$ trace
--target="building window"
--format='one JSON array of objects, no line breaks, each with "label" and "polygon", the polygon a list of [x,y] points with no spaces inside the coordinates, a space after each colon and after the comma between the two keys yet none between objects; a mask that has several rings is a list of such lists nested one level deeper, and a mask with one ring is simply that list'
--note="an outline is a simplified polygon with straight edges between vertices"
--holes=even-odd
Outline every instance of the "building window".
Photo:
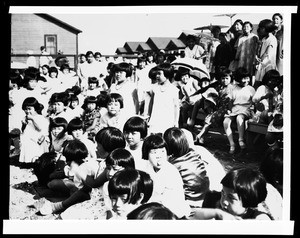
[{"label": "building window", "polygon": [[51,54],[57,54],[57,35],[45,35],[45,43],[46,51],[50,53]]}]

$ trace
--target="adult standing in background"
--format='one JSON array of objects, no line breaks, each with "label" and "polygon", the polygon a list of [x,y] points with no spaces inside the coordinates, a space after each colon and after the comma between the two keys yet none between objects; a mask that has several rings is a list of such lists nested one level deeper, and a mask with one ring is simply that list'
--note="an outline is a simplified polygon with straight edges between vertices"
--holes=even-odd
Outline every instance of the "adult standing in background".
[{"label": "adult standing in background", "polygon": [[258,26],[258,35],[262,42],[261,48],[260,48],[257,59],[258,63],[257,70],[255,77],[255,83],[254,87],[257,88],[261,82],[263,77],[266,72],[272,69],[276,69],[276,61],[277,45],[277,41],[276,37],[272,33],[276,28],[272,20],[268,19],[261,20]]},{"label": "adult standing in background", "polygon": [[272,16],[272,20],[276,28],[274,32],[273,33],[277,39],[277,47],[276,64],[276,70],[281,74],[279,75],[283,75],[283,17],[280,13],[276,13]]},{"label": "adult standing in background", "polygon": [[202,58],[205,54],[205,50],[198,44],[196,44],[196,36],[192,35],[188,35],[186,38],[186,45],[187,45],[184,51],[185,53],[185,57],[189,58],[193,58],[198,60]]},{"label": "adult standing in background", "polygon": [[253,33],[252,34],[253,27],[252,23],[248,21],[245,21],[243,25],[243,33],[239,38],[237,41],[237,49],[235,57],[235,59],[237,62],[237,68],[242,67],[246,68],[252,77],[254,73],[254,68],[255,58],[258,46],[258,42],[259,40],[257,35]]},{"label": "adult standing in background", "polygon": [[91,77],[96,77],[98,80],[101,76],[107,75],[106,68],[102,62],[96,61],[94,55],[92,51],[87,51],[86,54],[86,62],[79,64],[78,65],[78,69],[77,73],[79,77],[80,81],[80,85],[82,90],[83,91],[87,90],[88,86],[88,78]]},{"label": "adult standing in background", "polygon": [[50,65],[50,64],[53,60],[53,59],[50,55],[50,53],[46,51],[46,47],[45,46],[41,46],[40,49],[42,57],[41,55],[39,59],[39,64],[40,68],[44,65]]}]

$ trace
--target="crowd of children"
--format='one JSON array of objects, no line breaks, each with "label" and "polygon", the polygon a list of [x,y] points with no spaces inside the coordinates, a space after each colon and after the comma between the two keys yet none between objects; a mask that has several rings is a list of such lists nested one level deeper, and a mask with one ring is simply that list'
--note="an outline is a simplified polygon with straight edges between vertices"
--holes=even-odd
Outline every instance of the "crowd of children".
[{"label": "crowd of children", "polygon": [[[101,53],[89,51],[81,56],[75,73],[67,63],[57,67],[50,67],[46,64],[39,69],[30,67],[21,73],[12,70],[10,77],[9,106],[9,122],[10,144],[14,149],[13,156],[18,155],[20,164],[34,169],[40,185],[67,196],[66,200],[56,203],[46,201],[39,211],[43,214],[62,213],[75,204],[88,200],[93,189],[100,189],[105,202],[106,219],[280,219],[281,207],[272,202],[271,194],[282,200],[282,174],[283,106],[283,80],[281,62],[283,56],[282,43],[282,14],[274,14],[273,19],[262,20],[257,28],[258,35],[252,34],[252,24],[248,21],[236,21],[226,34],[214,29],[214,41],[207,45],[199,45],[193,36],[188,36],[185,54],[178,57],[192,57],[208,67],[210,77],[194,78],[190,69],[183,67],[175,68],[172,64],[174,57],[166,57],[165,52],[159,52],[154,59],[151,53],[139,56],[137,66],[127,62],[109,63],[101,62]],[[242,151],[246,149],[245,133],[248,121],[267,124],[266,143],[270,151],[260,170],[252,168],[234,168],[227,172],[205,147],[205,136],[212,127],[223,127],[229,143],[229,154],[237,153],[231,125],[236,124],[238,133],[238,144]],[[197,121],[199,110],[203,115],[203,127],[194,138],[191,132]]]}]

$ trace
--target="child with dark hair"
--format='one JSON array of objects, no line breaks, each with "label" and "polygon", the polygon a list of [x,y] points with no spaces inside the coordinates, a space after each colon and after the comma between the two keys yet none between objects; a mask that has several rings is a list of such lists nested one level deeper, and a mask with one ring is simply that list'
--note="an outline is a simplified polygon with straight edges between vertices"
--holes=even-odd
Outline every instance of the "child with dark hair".
[{"label": "child with dark hair", "polygon": [[71,139],[67,132],[67,127],[68,123],[65,118],[59,117],[53,118],[55,119],[50,118],[49,131],[50,143],[50,147],[49,151],[53,151],[57,153],[61,153],[64,145],[65,141]]},{"label": "child with dark hair", "polygon": [[21,120],[22,124],[20,139],[20,150],[19,163],[32,163],[42,154],[49,151],[49,144],[46,139],[48,134],[49,123],[48,119],[44,117],[41,113],[43,109],[43,105],[39,103],[37,99],[33,97],[28,97],[23,101],[22,108],[25,113],[25,117]]},{"label": "child with dark hair", "polygon": [[179,120],[179,89],[174,85],[171,82],[174,76],[174,69],[170,63],[163,63],[158,65],[155,71],[158,84],[154,87],[150,93],[152,100],[152,104],[151,106],[152,110],[150,115],[149,126],[149,133],[163,133],[168,127],[178,126]]},{"label": "child with dark hair", "polygon": [[168,161],[176,167],[180,173],[181,177],[182,177],[185,194],[185,198],[189,205],[195,207],[201,207],[204,198],[206,193],[209,189],[210,183],[207,173],[204,161],[202,159],[200,154],[195,150],[190,147],[188,140],[184,132],[179,128],[174,127],[166,130],[164,133],[163,137],[166,142],[168,146]]},{"label": "child with dark hair", "polygon": [[131,153],[127,150],[123,148],[118,148],[114,150],[105,158],[107,176],[107,180],[102,187],[101,191],[106,209],[106,219],[108,219],[113,216],[112,211],[111,201],[110,200],[108,190],[108,183],[109,181],[113,176],[116,172],[126,169],[135,169],[135,164],[134,159]]},{"label": "child with dark hair", "polygon": [[124,108],[124,103],[123,98],[120,94],[116,93],[111,93],[107,95],[107,110],[100,118],[99,122],[96,126],[96,131],[98,131],[103,128],[106,127],[115,127],[123,131],[123,127],[125,123],[128,118],[128,114],[125,113]]},{"label": "child with dark hair", "polygon": [[251,77],[254,76],[254,66],[256,54],[258,48],[259,42],[258,36],[256,34],[252,33],[253,27],[252,23],[246,20],[243,24],[243,33],[237,40],[237,49],[235,57],[236,65],[237,68],[242,67],[246,68],[249,73],[250,73]]},{"label": "child with dark hair", "polygon": [[50,98],[49,102],[48,115],[49,118],[63,117],[64,118],[69,122],[72,118],[72,113],[70,113],[69,104],[69,94],[66,92],[61,92],[59,93],[53,93]]},{"label": "child with dark hair", "polygon": [[230,109],[224,116],[223,126],[230,145],[229,153],[232,154],[235,152],[235,144],[232,131],[231,126],[232,121],[236,121],[238,132],[239,137],[238,138],[238,142],[241,149],[242,150],[246,149],[246,145],[244,141],[245,125],[245,121],[250,118],[252,113],[251,109],[252,103],[253,105],[252,99],[255,93],[255,89],[250,85],[250,75],[248,71],[244,68],[238,68],[235,72],[235,76],[234,78],[237,86],[231,92],[229,95],[230,99]]},{"label": "child with dark hair", "polygon": [[269,19],[265,19],[259,22],[257,33],[258,32],[259,37],[262,42],[262,44],[258,53],[258,55],[256,59],[257,61],[257,70],[255,76],[255,85],[253,86],[259,85],[265,73],[271,69],[276,69],[276,65],[277,47],[278,43],[276,38],[272,33],[276,28],[273,21]]},{"label": "child with dark hair", "polygon": [[68,88],[70,88],[75,85],[78,85],[79,83],[79,79],[75,72],[70,68],[69,64],[65,63],[61,65],[60,68],[58,76],[60,81],[61,81],[61,85],[60,86],[65,90]]},{"label": "child with dark hair", "polygon": [[179,82],[177,87],[180,89],[180,107],[179,126],[182,127],[186,127],[187,121],[190,116],[191,118],[191,114],[193,109],[193,105],[188,98],[201,88],[199,87],[198,81],[190,76],[190,70],[186,68],[180,67],[179,67],[175,77],[178,77]]},{"label": "child with dark hair", "polygon": [[75,139],[79,140],[85,144],[85,145],[88,149],[89,157],[88,159],[93,159],[94,161],[97,157],[96,152],[96,146],[95,142],[87,138],[87,134],[85,133],[84,128],[83,122],[80,118],[76,117],[78,118],[73,118],[68,124],[67,128],[68,134],[72,136],[73,139]]},{"label": "child with dark hair", "polygon": [[127,220],[176,220],[178,219],[176,215],[166,207],[163,205],[159,203],[155,202],[150,202],[141,205],[127,214]]},{"label": "child with dark hair", "polygon": [[86,91],[86,96],[92,96],[97,97],[100,93],[102,91],[107,91],[108,89],[107,85],[103,78],[89,77],[88,80],[88,89]]},{"label": "child with dark hair", "polygon": [[138,104],[137,86],[135,82],[131,81],[130,77],[132,76],[132,68],[130,64],[125,62],[121,62],[123,63],[115,64],[114,66],[112,70],[113,70],[115,79],[115,82],[111,84],[110,88],[109,89],[109,93],[116,93],[120,94],[123,98],[124,110],[123,110],[127,115],[127,117],[134,116],[132,115],[137,115],[139,111]]},{"label": "child with dark hair", "polygon": [[79,140],[75,139],[67,142],[63,150],[63,155],[65,159],[67,165],[64,167],[64,171],[66,178],[60,179],[52,179],[47,185],[51,190],[59,192],[68,196],[68,198],[60,202],[56,202],[52,203],[47,200],[44,200],[44,203],[40,209],[41,214],[45,215],[53,213],[61,213],[71,206],[73,205],[90,199],[91,187],[87,186],[85,182],[87,176],[94,176],[97,172],[98,166],[96,161],[86,161],[88,155],[88,151],[85,145]]},{"label": "child with dark hair", "polygon": [[185,194],[183,186],[183,181],[180,173],[177,168],[168,161],[168,146],[166,142],[160,134],[152,134],[145,138],[142,149],[142,153],[143,159],[149,161],[147,171],[153,180],[154,186],[153,194],[151,198],[151,202],[157,202],[161,203],[168,208],[175,214],[180,218],[187,217],[190,215],[191,210],[189,205],[185,199]]},{"label": "child with dark hair", "polygon": [[22,86],[11,95],[12,100],[14,103],[17,110],[21,110],[22,104],[24,100],[28,97],[33,97],[37,99],[43,106],[45,110],[44,109],[43,114],[45,114],[48,104],[47,106],[46,98],[42,93],[43,91],[39,85],[39,81],[43,80],[44,78],[43,77],[39,75],[39,73],[38,69],[33,67],[28,67],[24,72],[24,77],[22,81]]},{"label": "child with dark hair", "polygon": [[87,134],[88,139],[93,140],[94,137],[97,131],[96,130],[96,125],[99,123],[101,115],[98,107],[97,106],[98,99],[94,96],[87,96],[84,101],[84,103],[82,106],[82,107],[84,111],[82,117],[83,125],[84,125],[83,129]]},{"label": "child with dark hair", "polygon": [[108,187],[109,196],[111,200],[112,208],[114,213],[112,219],[126,219],[128,213],[141,204],[147,203],[152,195],[153,189],[153,181],[150,176],[150,175],[145,172],[133,169],[125,169],[114,174],[114,176],[109,180]]},{"label": "child with dark hair", "polygon": [[84,113],[84,109],[79,105],[79,99],[77,95],[73,94],[71,94],[70,99],[69,108],[71,109],[70,112],[71,113],[73,118],[78,117],[82,117],[83,113]]},{"label": "child with dark hair", "polygon": [[280,93],[279,90],[280,87],[279,84],[280,73],[276,70],[274,69],[270,69],[272,70],[267,71],[263,77],[261,83],[261,85],[257,88],[252,100],[254,102],[255,106],[255,121],[258,122],[265,124],[269,124],[273,118],[272,117],[273,112],[274,108],[273,107],[275,103],[277,98],[276,97]]},{"label": "child with dark hair", "polygon": [[146,166],[145,162],[146,161],[142,159],[142,149],[143,141],[146,137],[148,133],[148,129],[147,122],[142,118],[138,116],[136,116],[128,119],[124,125],[123,129],[123,133],[126,139],[126,149],[131,152],[134,158],[137,170],[138,169],[144,171]]},{"label": "child with dark hair", "polygon": [[220,200],[217,204],[217,208],[205,208],[197,209],[191,218],[192,219],[237,219],[239,220],[244,219],[267,220],[271,220],[271,216],[266,212],[260,211],[257,206],[266,199],[267,193],[266,181],[264,177],[260,171],[254,168],[250,167],[232,168],[224,177],[221,181],[223,187]]}]

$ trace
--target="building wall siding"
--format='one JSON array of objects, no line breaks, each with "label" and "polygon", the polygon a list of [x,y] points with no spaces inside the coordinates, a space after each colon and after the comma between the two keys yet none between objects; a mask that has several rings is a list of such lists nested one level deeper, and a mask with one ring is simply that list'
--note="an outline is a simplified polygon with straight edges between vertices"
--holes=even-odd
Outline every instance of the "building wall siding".
[{"label": "building wall siding", "polygon": [[52,34],[57,36],[57,50],[61,50],[65,54],[76,54],[76,34],[73,33],[57,25],[38,16],[34,14],[12,14],[11,19],[11,47],[14,54],[25,54],[28,50],[32,50],[34,54],[40,54],[40,46],[44,45],[44,35]]}]

